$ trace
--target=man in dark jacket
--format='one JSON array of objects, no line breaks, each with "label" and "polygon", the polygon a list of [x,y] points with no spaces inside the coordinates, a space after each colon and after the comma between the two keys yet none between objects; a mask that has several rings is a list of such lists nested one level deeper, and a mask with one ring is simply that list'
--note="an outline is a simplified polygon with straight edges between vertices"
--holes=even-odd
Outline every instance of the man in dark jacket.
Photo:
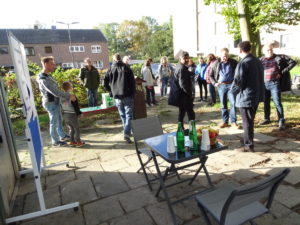
[{"label": "man in dark jacket", "polygon": [[105,76],[104,82],[104,86],[107,91],[109,91],[114,98],[123,124],[124,132],[124,140],[128,143],[133,143],[130,139],[131,131],[131,121],[133,117],[133,112],[135,88],[135,81],[133,73],[131,69],[125,64],[121,61],[121,57],[118,53],[113,56],[113,63],[111,67],[107,72]]},{"label": "man in dark jacket", "polygon": [[[236,60],[229,58],[229,51],[226,47],[221,50],[221,57],[213,66],[210,74],[209,74],[211,82],[214,86],[218,88],[219,95],[221,107],[221,112],[223,123],[219,127],[222,128],[229,127],[229,117],[231,123],[233,127],[239,128],[239,126],[236,121],[237,121],[235,106],[235,99],[230,90],[234,77],[234,72],[237,64]],[[228,111],[227,98],[228,98],[230,105],[230,111]]]},{"label": "man in dark jacket", "polygon": [[279,129],[281,130],[285,129],[285,123],[283,107],[281,101],[281,91],[286,91],[291,90],[291,86],[290,75],[289,71],[296,65],[296,62],[287,56],[285,55],[278,55],[274,54],[273,50],[274,46],[273,44],[269,44],[265,46],[264,45],[264,49],[265,57],[261,57],[261,61],[264,67],[264,79],[265,89],[264,112],[264,120],[259,123],[259,125],[264,125],[270,123],[270,101],[271,95],[277,111],[279,125]]},{"label": "man in dark jacket", "polygon": [[79,77],[82,83],[87,90],[88,100],[88,105],[89,107],[93,107],[97,106],[97,92],[100,82],[100,78],[98,70],[93,66],[91,60],[88,58],[87,57],[84,61],[86,65],[85,67],[81,68],[80,72]]},{"label": "man in dark jacket", "polygon": [[251,45],[249,41],[244,41],[239,44],[240,55],[242,59],[238,64],[236,69],[233,83],[231,88],[231,92],[236,96],[236,106],[240,108],[240,112],[242,117],[244,133],[244,142],[242,147],[237,150],[244,152],[254,151],[254,120],[256,112],[259,102],[263,101],[264,92],[263,73],[263,67],[259,59],[255,57],[251,54]]},{"label": "man in dark jacket", "polygon": [[180,56],[180,59],[179,64],[177,64],[173,78],[171,78],[171,85],[169,97],[168,102],[169,105],[171,105],[179,107],[179,111],[178,120],[183,126],[183,120],[186,112],[187,112],[189,121],[195,119],[195,113],[193,109],[193,102],[192,83],[190,78],[192,73],[188,70],[189,54],[188,52],[183,51]]}]

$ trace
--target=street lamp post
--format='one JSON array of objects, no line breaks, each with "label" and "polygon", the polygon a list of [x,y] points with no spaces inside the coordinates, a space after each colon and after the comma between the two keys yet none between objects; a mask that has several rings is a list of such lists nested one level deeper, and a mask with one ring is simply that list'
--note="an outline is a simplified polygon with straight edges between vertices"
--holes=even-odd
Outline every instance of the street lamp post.
[{"label": "street lamp post", "polygon": [[67,25],[68,29],[69,46],[69,50],[71,55],[73,65],[73,69],[75,67],[74,56],[72,51],[71,50],[72,44],[70,32],[70,25],[77,24],[80,22],[73,22],[69,23],[61,22],[57,21],[56,23]]}]

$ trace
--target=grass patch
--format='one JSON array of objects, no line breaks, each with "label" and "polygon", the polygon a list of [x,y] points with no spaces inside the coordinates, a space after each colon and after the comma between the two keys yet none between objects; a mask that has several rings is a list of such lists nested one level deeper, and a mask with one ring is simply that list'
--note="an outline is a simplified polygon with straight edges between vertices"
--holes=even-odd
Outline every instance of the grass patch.
[{"label": "grass patch", "polygon": [[298,65],[297,65],[289,72],[291,73],[291,77],[295,76],[296,75],[300,75],[300,66]]}]

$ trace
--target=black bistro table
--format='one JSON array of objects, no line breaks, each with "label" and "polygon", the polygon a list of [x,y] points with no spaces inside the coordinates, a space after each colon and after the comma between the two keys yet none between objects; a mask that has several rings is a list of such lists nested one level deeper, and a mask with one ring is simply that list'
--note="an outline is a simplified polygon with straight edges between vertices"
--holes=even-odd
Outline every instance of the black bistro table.
[{"label": "black bistro table", "polygon": [[[186,151],[182,153],[177,151],[173,154],[169,154],[167,151],[167,139],[169,135],[175,136],[177,132],[172,132],[174,133],[170,133],[145,139],[145,143],[150,147],[152,155],[157,172],[158,178],[160,182],[160,186],[157,191],[156,196],[158,196],[161,190],[162,190],[169,209],[172,217],[173,224],[177,225],[176,217],[173,209],[172,205],[183,201],[195,195],[195,194],[188,196],[172,202],[171,201],[167,192],[167,188],[184,182],[189,181],[190,186],[202,169],[205,174],[209,184],[212,188],[213,185],[211,181],[210,177],[205,165],[207,161],[209,155],[214,153],[229,148],[219,142],[208,151],[204,151],[200,149],[200,146],[198,151]],[[166,185],[165,182],[167,178],[170,173],[176,173],[178,177],[177,171],[181,170],[194,165],[199,165],[199,168],[195,172],[194,176],[190,178],[183,179],[179,179],[179,180],[170,184]],[[157,155],[161,157],[172,166],[166,168],[164,175],[163,176],[161,172],[156,157]],[[183,166],[174,166],[179,163],[183,163],[186,162]],[[197,161],[192,159],[198,159]],[[189,163],[192,160],[194,161]]]}]

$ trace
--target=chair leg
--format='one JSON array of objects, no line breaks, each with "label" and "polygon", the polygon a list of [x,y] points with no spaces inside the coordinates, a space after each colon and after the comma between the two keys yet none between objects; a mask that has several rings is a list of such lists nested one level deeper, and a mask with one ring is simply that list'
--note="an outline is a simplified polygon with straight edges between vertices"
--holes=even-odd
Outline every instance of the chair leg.
[{"label": "chair leg", "polygon": [[[144,168],[152,159],[152,157],[150,158],[144,163],[143,162]],[[137,170],[137,174],[138,173],[142,170],[142,166],[141,168]]]},{"label": "chair leg", "polygon": [[[167,178],[169,171],[169,167],[168,167],[165,172],[164,176],[162,178],[164,182]],[[160,186],[162,185],[160,185],[155,195],[157,198],[160,192],[162,187]]]},{"label": "chair leg", "polygon": [[[139,154],[137,154],[139,161],[141,165],[141,169],[142,169],[147,182],[149,188],[152,193],[153,188],[152,190],[152,186],[147,173],[145,169],[145,164],[143,164],[142,160]],[[152,159],[151,157],[150,160]]]},{"label": "chair leg", "polygon": [[198,205],[202,213],[207,224],[208,225],[212,225],[210,220],[205,209],[198,203]]}]

